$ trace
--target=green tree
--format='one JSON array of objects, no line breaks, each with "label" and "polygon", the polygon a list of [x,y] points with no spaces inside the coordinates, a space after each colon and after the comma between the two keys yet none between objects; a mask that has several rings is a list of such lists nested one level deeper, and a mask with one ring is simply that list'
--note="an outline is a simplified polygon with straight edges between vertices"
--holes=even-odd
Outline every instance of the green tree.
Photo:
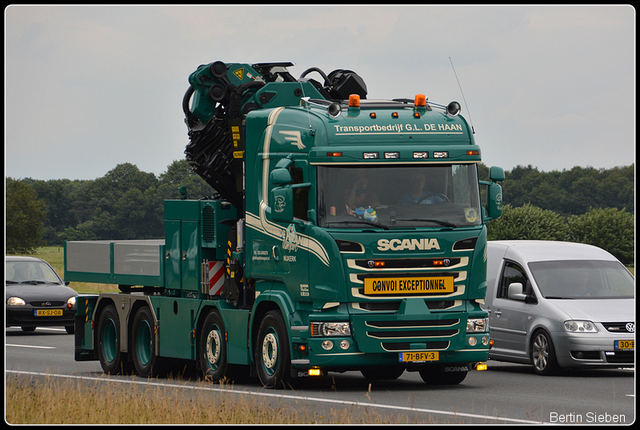
[{"label": "green tree", "polygon": [[557,214],[551,211],[542,209],[527,203],[524,206],[515,208],[510,205],[505,205],[501,217],[488,223],[488,240],[551,240],[560,241],[567,240],[569,234],[569,230],[564,219]]},{"label": "green tree", "polygon": [[568,224],[570,232],[570,240],[576,242],[587,243],[605,249],[621,261],[623,264],[628,265],[634,262],[634,216],[624,210],[619,210],[615,208],[598,209],[591,209],[591,210],[583,215],[573,216],[568,219]]},{"label": "green tree", "polygon": [[37,198],[37,194],[33,188],[23,182],[15,180],[11,178],[7,178],[6,183],[6,248],[8,252],[17,253],[32,253],[42,242],[43,224],[46,218],[46,214],[47,210],[45,202]]}]

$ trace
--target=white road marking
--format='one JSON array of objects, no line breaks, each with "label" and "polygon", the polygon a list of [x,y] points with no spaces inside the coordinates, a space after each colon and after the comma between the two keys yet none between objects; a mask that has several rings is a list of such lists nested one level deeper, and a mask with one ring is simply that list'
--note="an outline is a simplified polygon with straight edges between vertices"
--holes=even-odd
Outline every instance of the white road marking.
[{"label": "white road marking", "polygon": [[56,349],[56,347],[43,346],[31,345],[10,344],[6,344],[7,347],[18,347],[27,348],[46,349]]}]

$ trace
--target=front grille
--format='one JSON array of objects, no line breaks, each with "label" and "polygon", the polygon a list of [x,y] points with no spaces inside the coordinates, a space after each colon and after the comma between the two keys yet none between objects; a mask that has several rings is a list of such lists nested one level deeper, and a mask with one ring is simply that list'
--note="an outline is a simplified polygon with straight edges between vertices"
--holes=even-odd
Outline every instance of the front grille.
[{"label": "front grille", "polygon": [[613,352],[607,351],[605,355],[607,362],[613,364],[634,364],[634,351],[617,351]]},{"label": "front grille", "polygon": [[[385,350],[390,351],[408,351],[412,350],[410,343],[406,342],[397,342],[393,343],[387,342],[383,342],[381,345]],[[426,342],[421,349],[438,350],[443,350],[447,349],[449,345],[449,341],[436,341],[432,342]]]},{"label": "front grille", "polygon": [[458,329],[448,329],[446,330],[420,330],[416,331],[410,330],[405,330],[389,332],[377,331],[367,331],[367,336],[380,339],[380,338],[389,339],[393,338],[397,339],[416,338],[422,338],[452,336],[458,333]]},{"label": "front grille", "polygon": [[[367,330],[366,335],[371,338],[382,339],[406,339],[408,338],[421,339],[441,337],[450,337],[459,333],[458,329],[454,327],[459,323],[460,319],[444,319],[440,320],[390,320],[366,321],[365,325],[371,328],[380,330]],[[453,327],[445,329],[441,327]]]},{"label": "front grille", "polygon": [[440,320],[401,320],[379,321],[367,321],[365,325],[376,328],[396,328],[400,327],[407,328],[422,328],[431,327],[454,326],[459,322],[459,319],[444,319]]},{"label": "front grille", "polygon": [[29,303],[31,304],[29,305],[36,307],[47,307],[45,308],[52,307],[58,307],[62,306],[67,302],[61,301],[33,301]]},{"label": "front grille", "polygon": [[[606,322],[602,323],[606,330],[612,333],[633,333],[635,330],[635,324],[632,322]],[[628,329],[631,328],[631,330]]]}]

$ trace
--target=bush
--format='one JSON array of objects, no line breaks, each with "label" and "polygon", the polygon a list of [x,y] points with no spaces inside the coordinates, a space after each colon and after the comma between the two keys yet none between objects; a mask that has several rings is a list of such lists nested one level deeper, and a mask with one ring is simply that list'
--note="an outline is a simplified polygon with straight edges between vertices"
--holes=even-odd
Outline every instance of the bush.
[{"label": "bush", "polygon": [[508,204],[503,207],[503,212],[501,217],[488,223],[488,240],[546,240],[561,241],[568,240],[569,236],[569,229],[567,223],[555,212],[527,204],[521,207],[513,208]]},{"label": "bush", "polygon": [[590,244],[605,249],[619,259],[623,264],[628,265],[634,263],[634,216],[624,210],[619,210],[615,208],[607,208],[605,209],[592,209],[588,212],[582,215],[571,216],[568,220],[571,241]]}]

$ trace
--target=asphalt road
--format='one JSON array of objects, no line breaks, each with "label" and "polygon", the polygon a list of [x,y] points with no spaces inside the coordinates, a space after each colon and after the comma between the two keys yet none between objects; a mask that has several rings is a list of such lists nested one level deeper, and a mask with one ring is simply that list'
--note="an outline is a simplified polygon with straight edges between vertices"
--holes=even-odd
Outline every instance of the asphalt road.
[{"label": "asphalt road", "polygon": [[[109,378],[128,384],[163,384],[186,390],[222,395],[230,389],[248,395],[265,398],[269,401],[290,402],[298,407],[323,409],[361,408],[375,411],[381,415],[408,416],[412,422],[529,424],[534,423],[557,423],[607,424],[615,421],[630,424],[635,421],[635,372],[631,369],[590,370],[566,372],[559,376],[545,377],[535,375],[530,366],[489,361],[487,371],[472,371],[460,385],[440,387],[426,386],[416,372],[405,372],[398,380],[369,382],[359,372],[331,373],[326,378],[307,381],[297,386],[295,390],[266,390],[256,381],[240,383],[221,389],[219,385],[193,380],[158,379],[148,380],[139,377],[115,376]],[[18,328],[7,328],[5,338],[5,361],[6,377],[36,377],[53,374],[58,378],[83,379],[90,381],[105,381],[99,362],[75,362],[73,358],[74,336],[66,334],[63,328],[40,328],[31,333],[24,333]]]}]

